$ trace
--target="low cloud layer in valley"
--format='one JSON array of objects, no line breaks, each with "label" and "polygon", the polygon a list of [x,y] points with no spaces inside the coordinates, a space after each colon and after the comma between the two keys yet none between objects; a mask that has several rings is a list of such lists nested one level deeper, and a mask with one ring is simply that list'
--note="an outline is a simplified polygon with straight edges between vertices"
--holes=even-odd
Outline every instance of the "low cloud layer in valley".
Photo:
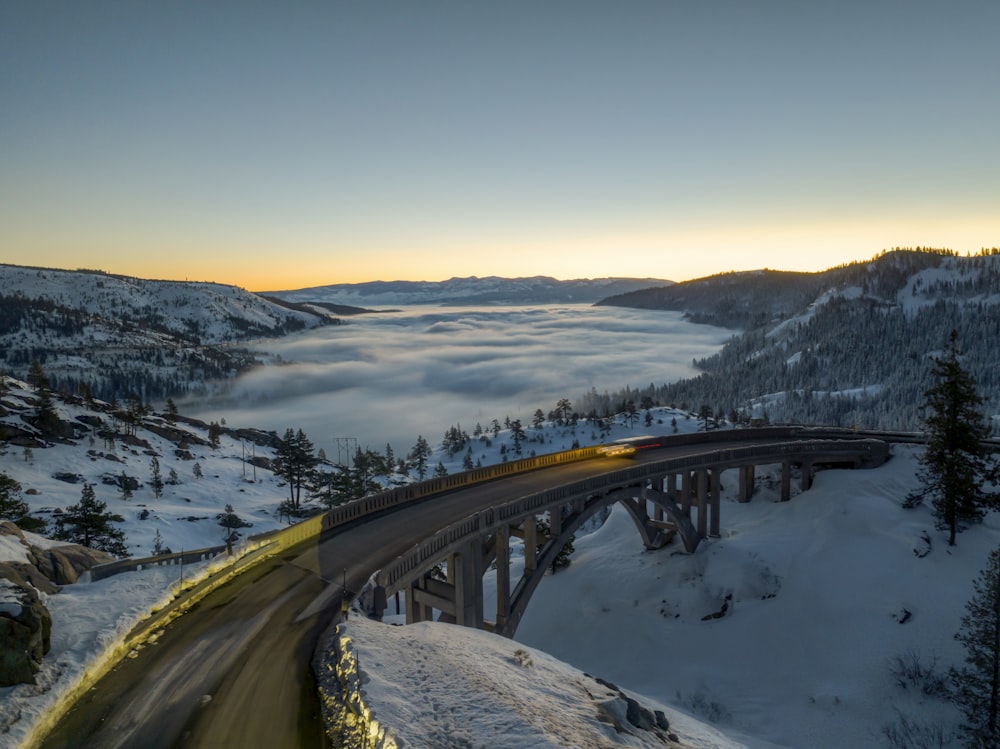
[{"label": "low cloud layer in valley", "polygon": [[183,402],[182,411],[207,419],[225,419],[230,426],[255,426],[283,432],[287,427],[301,428],[330,454],[333,437],[357,437],[360,445],[380,449],[389,441],[397,453],[408,451],[420,433],[434,443],[448,426],[459,422],[466,429],[508,416],[527,422],[536,408],[551,409],[559,397],[574,399],[594,387],[599,391],[671,381],[694,374],[691,361],[716,351],[733,332],[685,322],[678,313],[570,305],[541,307],[417,307],[353,318],[344,324],[265,343],[261,348],[285,362],[262,367],[242,376],[217,395]]}]

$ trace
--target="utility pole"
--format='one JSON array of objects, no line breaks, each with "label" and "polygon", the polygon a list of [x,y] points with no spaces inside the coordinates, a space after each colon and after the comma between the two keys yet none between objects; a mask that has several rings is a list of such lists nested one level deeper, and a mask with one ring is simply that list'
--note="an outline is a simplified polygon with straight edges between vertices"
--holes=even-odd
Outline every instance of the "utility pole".
[{"label": "utility pole", "polygon": [[349,467],[353,456],[355,455],[358,449],[358,440],[354,437],[334,437],[333,440],[336,445],[338,458],[336,464],[345,467]]}]

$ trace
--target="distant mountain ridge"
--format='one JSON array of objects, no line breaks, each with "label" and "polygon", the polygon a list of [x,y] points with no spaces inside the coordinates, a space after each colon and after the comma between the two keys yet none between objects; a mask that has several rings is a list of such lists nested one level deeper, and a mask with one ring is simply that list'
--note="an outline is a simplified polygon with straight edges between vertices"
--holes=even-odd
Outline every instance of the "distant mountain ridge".
[{"label": "distant mountain ridge", "polygon": [[545,276],[515,278],[465,276],[438,282],[418,281],[376,281],[352,284],[334,284],[294,290],[261,292],[266,295],[297,303],[329,303],[354,306],[433,305],[525,304],[593,303],[603,298],[647,288],[670,286],[672,281],[652,278],[612,278],[560,280]]}]

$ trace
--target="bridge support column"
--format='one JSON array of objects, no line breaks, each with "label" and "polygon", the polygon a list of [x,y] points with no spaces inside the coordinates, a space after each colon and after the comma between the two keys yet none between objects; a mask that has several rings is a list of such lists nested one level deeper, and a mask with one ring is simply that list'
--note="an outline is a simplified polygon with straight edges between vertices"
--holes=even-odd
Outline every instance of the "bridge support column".
[{"label": "bridge support column", "polygon": [[720,536],[720,521],[721,469],[716,468],[711,470],[710,477],[709,495],[710,511],[710,525],[709,536],[717,538]]},{"label": "bridge support column", "polygon": [[523,521],[524,561],[524,575],[529,578],[536,568],[537,552],[537,528],[535,515],[531,515]]},{"label": "bridge support column", "polygon": [[811,488],[812,478],[812,460],[803,460],[801,467],[801,491],[807,491]]},{"label": "bridge support column", "polygon": [[782,464],[781,489],[781,502],[790,501],[791,475],[791,465],[790,461],[783,461]]},{"label": "bridge support column", "polygon": [[455,606],[455,622],[462,626],[482,628],[483,623],[482,604],[483,600],[482,585],[482,555],[477,540],[465,545],[460,552],[452,556],[448,562],[448,581],[454,586]]},{"label": "bridge support column", "polygon": [[708,473],[706,469],[701,469],[695,472],[696,480],[697,524],[698,533],[700,537],[707,537],[707,504],[708,482]]},{"label": "bridge support column", "polygon": [[[663,508],[654,502],[653,505],[653,519],[658,523],[662,523],[664,517]],[[652,481],[653,490],[663,495],[663,476],[657,476]]]},{"label": "bridge support column", "polygon": [[750,502],[754,490],[755,470],[755,465],[749,465],[739,467],[739,502]]},{"label": "bridge support column", "polygon": [[508,622],[510,607],[510,570],[509,566],[510,556],[509,544],[510,532],[509,526],[505,525],[497,530],[496,537],[496,578],[497,586],[495,631],[504,631]]},{"label": "bridge support column", "polygon": [[[657,484],[662,492],[666,496],[672,501],[676,502],[676,474],[670,474],[666,476],[658,477]],[[662,506],[656,505],[654,511],[654,519],[658,522],[664,522],[665,516]]]},{"label": "bridge support column", "polygon": [[685,471],[682,475],[681,479],[680,502],[680,507],[683,514],[690,519],[690,514],[692,491],[692,475],[690,471]]},{"label": "bridge support column", "polygon": [[426,576],[411,582],[406,591],[406,624],[433,620],[433,608],[422,600],[422,595],[426,581]]},{"label": "bridge support column", "polygon": [[549,520],[550,534],[552,538],[556,538],[562,533],[562,504],[549,510]]}]

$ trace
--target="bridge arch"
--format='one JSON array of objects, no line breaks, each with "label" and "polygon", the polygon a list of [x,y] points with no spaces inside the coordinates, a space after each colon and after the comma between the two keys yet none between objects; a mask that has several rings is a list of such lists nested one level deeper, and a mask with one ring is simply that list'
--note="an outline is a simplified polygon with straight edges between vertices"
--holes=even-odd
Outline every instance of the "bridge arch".
[{"label": "bridge arch", "polygon": [[[749,501],[755,464],[782,464],[782,499],[787,499],[791,465],[802,466],[802,490],[809,489],[813,469],[829,464],[880,465],[888,455],[886,443],[874,440],[808,440],[751,447],[700,450],[679,458],[633,464],[622,461],[619,469],[513,500],[479,511],[435,533],[376,574],[371,608],[378,617],[384,612],[388,596],[398,591],[406,591],[406,623],[430,620],[435,609],[441,612],[440,620],[487,629],[512,637],[536,588],[564,545],[583,523],[602,509],[619,502],[627,509],[647,550],[661,548],[677,535],[688,552],[694,552],[703,537],[720,535],[720,477],[723,469],[740,468],[740,501]],[[483,612],[483,574],[493,561],[497,569],[496,619],[487,622]],[[510,536],[522,538],[525,549],[524,573],[516,582],[510,579]],[[536,522],[539,516],[548,516],[548,533],[540,533]],[[446,575],[436,573],[445,561]]]}]

